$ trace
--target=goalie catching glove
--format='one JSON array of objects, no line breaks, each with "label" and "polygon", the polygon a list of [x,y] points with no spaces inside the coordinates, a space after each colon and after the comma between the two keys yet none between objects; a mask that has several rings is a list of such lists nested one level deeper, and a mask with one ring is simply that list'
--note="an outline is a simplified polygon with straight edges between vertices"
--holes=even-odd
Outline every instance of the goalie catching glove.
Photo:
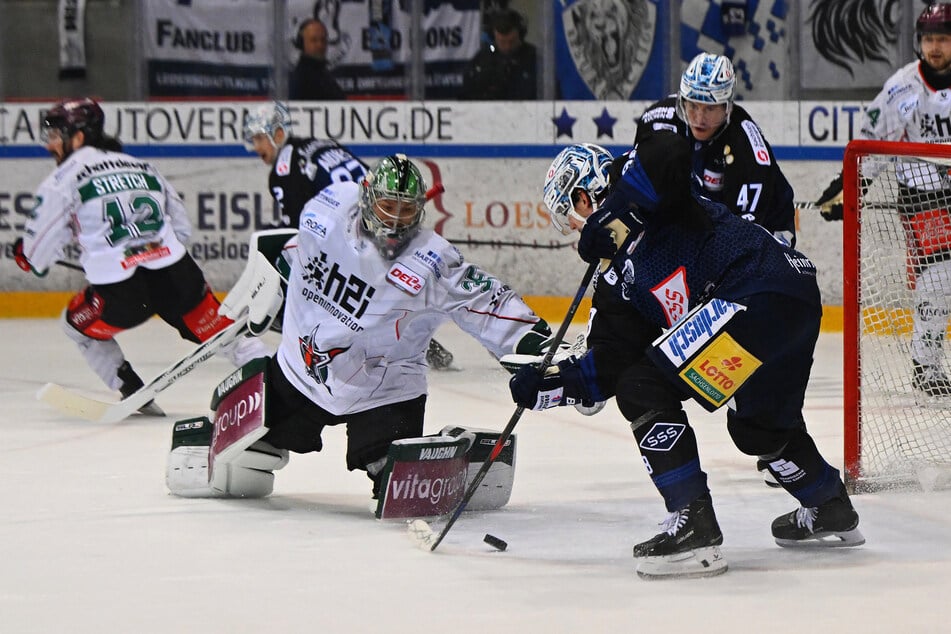
[{"label": "goalie catching glove", "polygon": [[596,399],[590,394],[585,382],[581,366],[577,360],[571,357],[547,368],[543,371],[536,367],[528,365],[521,367],[510,380],[510,390],[515,403],[527,409],[540,410],[567,405],[580,405],[586,408],[597,407]]},{"label": "goalie catching glove", "polygon": [[[516,345],[514,353],[502,356],[499,360],[500,364],[511,373],[515,373],[522,367],[528,365],[539,366],[551,347],[553,336],[549,326],[545,320],[540,319],[531,330],[523,336]],[[558,344],[557,349],[551,360],[553,364],[572,355],[574,347],[562,341]],[[581,353],[585,352],[582,346]]]}]

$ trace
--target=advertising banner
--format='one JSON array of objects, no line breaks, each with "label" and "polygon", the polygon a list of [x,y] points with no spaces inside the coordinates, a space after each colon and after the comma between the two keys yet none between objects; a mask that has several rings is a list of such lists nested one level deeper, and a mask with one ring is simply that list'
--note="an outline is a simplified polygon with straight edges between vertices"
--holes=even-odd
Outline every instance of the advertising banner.
[{"label": "advertising banner", "polygon": [[[291,43],[301,23],[308,18],[319,18],[328,29],[328,65],[342,90],[349,95],[402,98],[407,88],[406,67],[415,45],[411,40],[409,4],[392,0],[288,0],[287,43]],[[479,0],[424,0],[422,23],[422,57],[425,64],[426,96],[437,99],[452,98],[461,87],[463,70],[480,48],[481,24]],[[292,46],[288,50],[290,62],[296,62],[298,52]]]},{"label": "advertising banner", "polygon": [[174,0],[151,0],[144,5],[144,56],[147,64],[148,92],[152,97],[217,96],[241,96],[273,94],[271,67],[273,63],[273,6],[268,0],[195,0],[185,3]]}]

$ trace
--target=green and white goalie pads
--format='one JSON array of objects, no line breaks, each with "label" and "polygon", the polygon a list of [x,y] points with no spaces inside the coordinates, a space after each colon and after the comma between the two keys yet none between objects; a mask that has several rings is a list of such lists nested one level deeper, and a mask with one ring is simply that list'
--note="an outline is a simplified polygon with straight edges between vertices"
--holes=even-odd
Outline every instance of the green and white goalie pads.
[{"label": "green and white goalie pads", "polygon": [[267,431],[264,421],[265,400],[266,396],[264,388],[267,359],[256,359],[229,375],[215,390],[212,405],[214,412],[213,421],[204,416],[176,422],[173,428],[172,446],[167,461],[166,484],[170,492],[181,497],[265,497],[273,491],[273,472],[288,464],[287,450],[277,449],[261,440]]},{"label": "green and white goalie pads", "polygon": [[[457,506],[479,470],[488,458],[499,436],[499,432],[448,425],[438,435],[398,440],[391,444],[383,471],[383,484],[374,516],[381,519],[435,517],[449,513]],[[513,434],[508,440],[467,505],[466,510],[496,510],[509,502],[514,481],[516,438]]]}]

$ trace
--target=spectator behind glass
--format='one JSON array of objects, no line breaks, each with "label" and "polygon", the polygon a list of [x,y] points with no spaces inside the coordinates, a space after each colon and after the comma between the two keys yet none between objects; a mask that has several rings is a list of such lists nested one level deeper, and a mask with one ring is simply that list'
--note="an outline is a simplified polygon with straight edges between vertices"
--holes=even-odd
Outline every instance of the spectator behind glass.
[{"label": "spectator behind glass", "polygon": [[464,100],[533,100],[537,98],[537,52],[535,46],[524,41],[527,30],[526,22],[521,14],[511,9],[506,9],[489,15],[492,34],[492,43],[482,48],[464,72],[463,85],[458,98]]},{"label": "spectator behind glass", "polygon": [[344,100],[345,95],[328,69],[326,57],[328,40],[326,27],[319,19],[307,19],[301,24],[293,45],[301,51],[298,61],[290,76],[289,100]]}]

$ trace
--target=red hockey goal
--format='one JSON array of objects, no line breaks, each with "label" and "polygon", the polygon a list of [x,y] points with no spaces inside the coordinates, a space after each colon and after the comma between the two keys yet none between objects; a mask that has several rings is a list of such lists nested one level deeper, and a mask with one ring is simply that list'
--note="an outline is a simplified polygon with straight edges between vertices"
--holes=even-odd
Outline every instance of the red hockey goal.
[{"label": "red hockey goal", "polygon": [[[856,140],[847,145],[843,167],[844,223],[844,428],[846,481],[852,491],[918,484],[927,489],[951,485],[951,394],[942,394],[940,390],[923,390],[915,380],[913,365],[922,352],[933,362],[950,343],[944,341],[948,319],[941,302],[951,301],[951,275],[938,274],[951,258],[951,181],[951,146],[946,145]],[[941,320],[940,334],[921,338],[921,318]],[[951,375],[946,360],[930,368],[938,374]],[[927,286],[919,280],[930,266]]]}]

